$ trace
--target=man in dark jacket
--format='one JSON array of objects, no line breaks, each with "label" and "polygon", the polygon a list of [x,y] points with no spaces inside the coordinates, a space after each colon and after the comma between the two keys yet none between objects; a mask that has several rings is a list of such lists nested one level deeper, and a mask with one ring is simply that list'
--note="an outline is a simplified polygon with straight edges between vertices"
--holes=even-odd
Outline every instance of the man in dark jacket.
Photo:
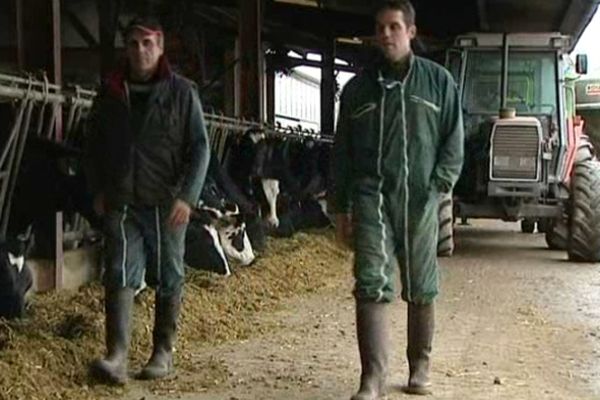
[{"label": "man in dark jacket", "polygon": [[135,18],[125,31],[127,66],[108,77],[94,106],[87,150],[87,169],[89,182],[95,197],[95,210],[104,216],[107,246],[105,280],[106,341],[107,353],[105,358],[94,361],[92,371],[112,383],[123,384],[128,379],[127,362],[131,330],[131,317],[134,292],[145,279],[156,289],[155,320],[153,335],[153,353],[138,377],[145,379],[155,379],[166,375],[172,370],[175,333],[181,306],[184,277],[183,255],[185,234],[192,207],[196,204],[205,179],[209,158],[209,147],[201,105],[193,83],[172,72],[163,54],[163,33],[159,24],[150,18]]},{"label": "man in dark jacket", "polygon": [[352,400],[374,400],[383,396],[388,367],[387,328],[386,307],[394,299],[394,286],[398,262],[402,287],[402,299],[408,303],[408,332],[407,355],[409,366],[409,378],[406,392],[426,395],[429,391],[430,354],[434,329],[434,299],[438,292],[437,257],[438,195],[451,192],[460,172],[463,159],[463,129],[459,96],[451,75],[441,66],[412,54],[410,44],[416,33],[414,9],[408,0],[389,0],[380,5],[376,13],[376,39],[384,57],[348,82],[343,92],[333,155],[334,186],[330,206],[335,214],[338,240],[351,246],[355,252],[355,291],[358,342],[362,368],[360,388]]}]

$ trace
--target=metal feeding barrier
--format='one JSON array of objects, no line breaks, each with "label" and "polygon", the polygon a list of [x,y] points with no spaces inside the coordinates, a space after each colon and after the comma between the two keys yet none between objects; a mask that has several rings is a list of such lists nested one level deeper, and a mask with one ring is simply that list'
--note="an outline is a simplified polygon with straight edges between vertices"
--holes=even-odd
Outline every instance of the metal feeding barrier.
[{"label": "metal feeding barrier", "polygon": [[322,135],[318,132],[300,127],[285,127],[280,124],[271,125],[248,120],[229,117],[211,113],[204,115],[208,134],[212,149],[215,151],[220,161],[222,161],[226,150],[228,138],[232,136],[240,136],[249,131],[265,134],[267,138],[278,138],[288,140],[311,140],[320,143],[333,144],[333,136]]},{"label": "metal feeding barrier", "polygon": [[12,126],[8,129],[0,158],[0,239],[5,239],[8,226],[12,195],[14,191],[28,135],[33,132],[41,138],[67,144],[80,140],[75,135],[91,108],[96,93],[79,87],[65,88],[50,83],[45,75],[41,79],[37,79],[32,76],[23,77],[0,74],[0,104],[8,104],[13,114]]},{"label": "metal feeding barrier", "polygon": [[[25,77],[0,74],[0,105],[9,103],[13,117],[12,126],[9,130],[0,158],[0,239],[4,239],[7,231],[12,198],[28,135],[33,133],[41,138],[54,141],[81,149],[82,139],[78,134],[92,107],[96,92],[76,86],[61,86],[50,83],[45,75],[40,78],[36,78],[30,75]],[[293,140],[310,140],[321,143],[333,144],[333,137],[322,135],[318,132],[299,127],[284,127],[279,124],[273,125],[211,113],[204,114],[211,146],[222,162],[227,146],[227,139],[233,135],[239,137],[251,130],[264,134],[268,138],[277,138]]]}]

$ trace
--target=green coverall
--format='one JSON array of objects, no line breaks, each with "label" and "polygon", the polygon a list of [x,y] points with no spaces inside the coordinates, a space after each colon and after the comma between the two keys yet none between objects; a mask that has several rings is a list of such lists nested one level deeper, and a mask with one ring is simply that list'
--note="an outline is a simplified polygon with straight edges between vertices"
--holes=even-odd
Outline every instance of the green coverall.
[{"label": "green coverall", "polygon": [[449,72],[436,63],[417,56],[411,56],[409,69],[403,81],[399,80],[397,71],[383,64],[364,71],[352,79],[343,90],[333,155],[334,189],[329,203],[334,213],[352,213],[353,220],[355,260],[354,270],[356,282],[354,294],[356,298],[380,302],[390,302],[394,296],[394,276],[399,262],[400,268],[403,300],[417,304],[430,304],[438,293],[437,241],[438,221],[438,193],[451,191],[461,171],[463,159],[463,124],[458,90]]}]

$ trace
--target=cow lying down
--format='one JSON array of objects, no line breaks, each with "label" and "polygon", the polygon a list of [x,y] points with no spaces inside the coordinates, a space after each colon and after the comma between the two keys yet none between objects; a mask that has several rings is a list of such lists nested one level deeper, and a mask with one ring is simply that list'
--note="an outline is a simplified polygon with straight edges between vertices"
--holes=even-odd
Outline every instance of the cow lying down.
[{"label": "cow lying down", "polygon": [[186,237],[186,248],[184,258],[187,265],[192,268],[211,271],[226,276],[232,274],[231,262],[243,266],[249,266],[255,259],[255,255],[246,230],[246,225],[237,205],[229,203],[222,207],[216,208],[205,205],[200,205],[193,211]]},{"label": "cow lying down", "polygon": [[27,295],[33,284],[33,278],[30,270],[25,261],[29,239],[30,230],[26,237],[10,238],[0,243],[0,317],[8,319],[19,318],[23,316],[25,309]]}]

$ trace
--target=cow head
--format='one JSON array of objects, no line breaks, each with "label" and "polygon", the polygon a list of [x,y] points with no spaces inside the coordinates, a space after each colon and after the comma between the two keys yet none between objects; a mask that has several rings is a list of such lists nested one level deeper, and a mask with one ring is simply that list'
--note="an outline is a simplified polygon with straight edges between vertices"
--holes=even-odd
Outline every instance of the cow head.
[{"label": "cow head", "polygon": [[240,212],[238,206],[232,203],[227,203],[220,209],[213,208],[206,206],[201,206],[199,210],[209,216],[210,220],[210,226],[214,228],[217,232],[219,241],[224,251],[226,256],[244,266],[250,265],[254,261],[255,257],[250,241],[247,234],[246,227],[243,216]]},{"label": "cow head", "polygon": [[237,261],[243,266],[248,266],[254,261],[255,257],[246,229],[245,222],[241,221],[237,221],[232,224],[225,226],[218,230],[221,242],[226,255]]},{"label": "cow head", "polygon": [[17,269],[20,274],[23,270],[25,265],[25,260],[31,248],[33,235],[32,234],[32,226],[30,223],[25,232],[14,237],[8,237],[0,246],[0,251],[8,257],[10,263]]},{"label": "cow head", "polygon": [[24,235],[20,235],[15,238],[9,238],[0,244],[0,317],[11,318],[21,317],[24,312],[26,301],[26,296],[33,284],[33,279],[32,274],[25,262],[25,260],[31,238],[31,229]]},{"label": "cow head", "polygon": [[218,274],[227,276],[231,274],[231,270],[230,266],[219,239],[218,232],[214,226],[198,217],[201,213],[195,213],[188,227],[185,240],[185,248],[184,259],[186,264],[191,268],[210,271]]},{"label": "cow head", "polygon": [[253,249],[248,237],[244,220],[237,206],[233,204],[224,204],[218,208],[209,206],[205,204],[195,208],[187,231],[186,240],[185,261],[192,268],[208,270],[226,276],[231,274],[230,260],[243,265],[250,265],[255,259]]},{"label": "cow head", "polygon": [[249,187],[253,176],[262,176],[262,168],[266,154],[266,134],[259,128],[251,128],[238,137],[236,141],[229,150],[226,167],[234,181],[247,194],[252,191]]}]

